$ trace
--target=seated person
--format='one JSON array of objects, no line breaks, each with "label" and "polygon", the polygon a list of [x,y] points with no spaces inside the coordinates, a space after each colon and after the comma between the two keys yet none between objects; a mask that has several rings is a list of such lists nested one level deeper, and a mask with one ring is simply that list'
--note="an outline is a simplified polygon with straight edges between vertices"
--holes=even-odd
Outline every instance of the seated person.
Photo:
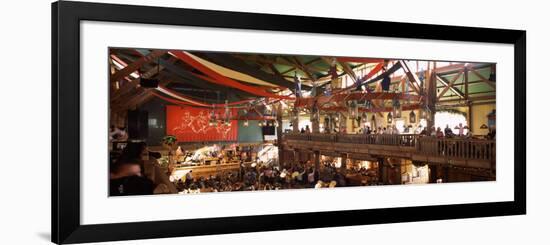
[{"label": "seated person", "polygon": [[124,159],[119,161],[112,166],[110,172],[110,186],[109,195],[112,196],[141,195],[146,195],[153,194],[154,185],[152,181],[147,178],[142,176],[141,172],[140,161],[139,159]]}]

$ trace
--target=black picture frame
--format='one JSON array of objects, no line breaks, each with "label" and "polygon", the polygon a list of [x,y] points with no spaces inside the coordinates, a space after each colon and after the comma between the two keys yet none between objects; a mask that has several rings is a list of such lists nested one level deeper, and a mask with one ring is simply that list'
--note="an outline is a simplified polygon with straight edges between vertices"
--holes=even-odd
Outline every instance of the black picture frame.
[{"label": "black picture frame", "polygon": [[[326,227],[465,218],[526,214],[526,32],[521,30],[496,29],[344,19],[200,10],[63,1],[52,3],[52,173],[52,241],[59,244],[199,235]],[[313,33],[444,40],[491,43],[514,44],[514,97],[515,101],[514,126],[514,201],[464,204],[340,211],[215,218],[87,225],[80,225],[80,100],[79,96],[80,80],[80,22],[85,20],[98,21],[174,25]]]}]

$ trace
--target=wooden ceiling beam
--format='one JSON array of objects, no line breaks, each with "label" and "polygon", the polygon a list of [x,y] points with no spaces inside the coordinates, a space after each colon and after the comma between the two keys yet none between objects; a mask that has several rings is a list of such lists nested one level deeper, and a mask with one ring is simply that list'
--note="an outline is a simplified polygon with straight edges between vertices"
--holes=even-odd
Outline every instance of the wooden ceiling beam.
[{"label": "wooden ceiling beam", "polygon": [[[138,78],[130,81],[131,82],[126,83],[113,93],[111,100],[116,100],[127,93],[133,88],[136,88],[139,81],[139,78]],[[165,69],[165,67],[159,64],[156,64],[158,65],[154,67],[142,74],[142,77],[146,78],[150,78],[154,76],[159,74],[157,73]],[[173,57],[170,57],[167,62],[171,64],[175,63],[177,59]]]},{"label": "wooden ceiling beam", "polygon": [[404,71],[408,78],[408,81],[411,86],[416,93],[419,94],[421,93],[420,82],[420,81],[416,73],[411,71],[407,64],[404,60],[400,60],[398,61],[401,65],[401,67]]},{"label": "wooden ceiling beam", "polygon": [[[314,66],[307,66],[310,65],[322,59],[320,58],[316,58],[302,64],[309,67],[308,68],[308,69],[316,72],[321,73],[327,72],[327,71],[313,67]],[[293,64],[291,68],[287,70],[280,72],[283,75],[288,73],[297,69],[301,70],[300,67],[295,64]],[[273,64],[277,64],[276,62]]]},{"label": "wooden ceiling beam", "polygon": [[[352,78],[355,83],[357,83],[358,76],[356,74],[350,66],[345,62],[336,61],[341,66],[344,71],[344,73],[348,75]],[[330,66],[332,62],[329,57],[321,57],[322,60]]]},{"label": "wooden ceiling beam", "polygon": [[[476,102],[474,101],[491,100],[496,100],[496,96],[494,95],[489,95],[485,96],[471,96],[469,97],[469,101]],[[456,98],[458,99],[450,99],[442,100],[438,101],[438,103],[442,103],[455,102],[465,101],[465,100],[461,98]]]},{"label": "wooden ceiling beam", "polygon": [[145,64],[158,58],[164,54],[166,53],[166,51],[160,50],[155,50],[147,55],[140,58],[135,61],[122,69],[118,71],[114,74],[110,76],[110,82],[114,82],[119,80],[132,73],[139,69],[139,68]]},{"label": "wooden ceiling beam", "polygon": [[459,90],[454,87],[454,84],[458,78],[459,76],[460,78],[461,73],[459,73],[453,78],[454,79],[450,82],[436,74],[436,79],[441,83],[445,85],[445,86],[443,90],[438,96],[438,100],[442,98],[445,93],[450,89],[451,91],[457,95],[462,98],[465,98],[465,95]]},{"label": "wooden ceiling beam", "polygon": [[294,56],[293,58],[292,56],[292,60],[299,69],[303,71],[305,75],[309,78],[311,82],[315,82],[317,80],[304,65],[298,58]]},{"label": "wooden ceiling beam", "polygon": [[496,86],[495,82],[491,81],[486,78],[476,70],[471,68],[471,66],[468,66],[467,69],[467,71],[470,71],[480,79],[491,87],[496,90]]}]

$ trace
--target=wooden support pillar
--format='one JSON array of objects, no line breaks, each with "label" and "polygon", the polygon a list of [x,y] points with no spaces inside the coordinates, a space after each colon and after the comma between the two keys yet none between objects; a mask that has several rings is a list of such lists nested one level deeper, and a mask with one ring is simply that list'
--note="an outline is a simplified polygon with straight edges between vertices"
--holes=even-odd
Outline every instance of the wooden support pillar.
[{"label": "wooden support pillar", "polygon": [[426,100],[427,104],[426,104],[430,111],[429,112],[427,119],[427,126],[430,131],[435,124],[435,118],[437,94],[437,82],[435,70],[436,68],[436,64],[437,63],[433,62],[433,66],[431,70],[429,70],[429,76],[427,76],[425,86],[426,84],[426,94],[427,98]]},{"label": "wooden support pillar", "polygon": [[283,126],[282,117],[283,113],[282,108],[282,103],[279,102],[277,108],[277,114],[276,118],[277,122],[277,134],[278,154],[278,162],[279,166],[282,166],[285,160],[285,158],[284,154],[285,150],[283,142],[283,129],[282,124]]},{"label": "wooden support pillar", "polygon": [[468,131],[470,132],[474,129],[472,128],[473,126],[473,120],[472,115],[473,117],[472,108],[472,102],[470,101],[467,102],[468,106],[468,113],[467,124],[468,122],[467,126],[469,127]]},{"label": "wooden support pillar", "polygon": [[448,164],[442,167],[443,173],[442,178],[444,183],[451,182],[449,181],[450,175],[450,165]]},{"label": "wooden support pillar", "polygon": [[291,121],[292,123],[293,133],[298,133],[300,132],[299,125],[299,113],[298,108],[294,107],[294,109],[292,111]]},{"label": "wooden support pillar", "polygon": [[436,183],[437,179],[438,173],[437,165],[429,164],[428,163],[429,171],[429,183]]},{"label": "wooden support pillar", "polygon": [[342,153],[341,156],[341,163],[342,163],[341,165],[340,172],[345,175],[347,172],[347,166],[348,154],[346,153]]},{"label": "wooden support pillar", "polygon": [[347,117],[344,115],[343,114],[340,118],[339,123],[339,132],[342,133],[349,133],[347,127]]},{"label": "wooden support pillar", "polygon": [[383,184],[387,184],[388,182],[387,167],[384,158],[380,158],[378,159],[379,181],[379,182]]},{"label": "wooden support pillar", "polygon": [[290,164],[290,166],[295,166],[293,165],[297,162],[300,162],[301,158],[300,151],[299,149],[294,149],[294,162],[293,160]]},{"label": "wooden support pillar", "polygon": [[314,165],[317,171],[318,170],[320,169],[320,151],[315,151],[313,152],[314,158]]},{"label": "wooden support pillar", "polygon": [[465,67],[464,70],[464,89],[465,91],[464,96],[467,102],[468,100],[469,102],[469,74],[468,76],[469,71],[467,67]]},{"label": "wooden support pillar", "polygon": [[[392,173],[391,180],[391,184],[395,185],[403,183],[402,182],[401,177],[401,173],[402,159],[398,159],[398,161],[397,162],[393,161],[395,163],[391,165],[393,166],[391,169]],[[391,159],[394,160],[396,159]]]},{"label": "wooden support pillar", "polygon": [[310,119],[312,126],[312,133],[320,133],[320,124],[319,126],[320,120],[318,110],[316,106],[317,105],[314,105],[311,110]]},{"label": "wooden support pillar", "polygon": [[464,70],[464,84],[465,84],[464,88],[465,92],[464,95],[466,102],[468,106],[468,112],[467,125],[469,128],[469,133],[472,129],[472,125],[473,121],[472,116],[473,115],[472,110],[472,103],[469,99],[469,71],[467,67],[465,67]]}]

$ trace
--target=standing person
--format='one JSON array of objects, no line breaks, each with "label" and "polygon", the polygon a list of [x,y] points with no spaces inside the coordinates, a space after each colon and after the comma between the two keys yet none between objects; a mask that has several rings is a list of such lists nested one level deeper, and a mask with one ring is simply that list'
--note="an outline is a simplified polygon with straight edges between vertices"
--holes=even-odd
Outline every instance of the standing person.
[{"label": "standing person", "polygon": [[443,138],[445,136],[443,132],[440,127],[438,127],[436,133],[436,137],[439,138]]},{"label": "standing person", "polygon": [[445,137],[452,137],[454,134],[448,124],[447,124],[444,130],[444,133]]},{"label": "standing person", "polygon": [[399,132],[396,125],[393,125],[392,128],[392,134],[399,134]]},{"label": "standing person", "polygon": [[[437,136],[437,134],[435,126],[433,126],[432,128],[431,126],[430,136]],[[441,131],[440,127],[439,129],[438,127],[439,131]]]},{"label": "standing person", "polygon": [[496,128],[495,126],[491,126],[489,129],[489,131],[487,135],[487,138],[491,140],[494,140],[496,137]]},{"label": "standing person", "polygon": [[186,173],[185,177],[186,181],[186,185],[190,186],[189,185],[193,182],[193,179],[192,170],[188,170],[190,171]]},{"label": "standing person", "polygon": [[307,133],[311,133],[311,131],[309,125],[306,125],[305,132]]},{"label": "standing person", "polygon": [[464,128],[462,123],[459,123],[459,129],[458,129],[459,131],[458,135],[460,136],[464,136]]},{"label": "standing person", "polygon": [[310,168],[310,172],[307,176],[307,180],[309,185],[312,186],[314,185],[315,179],[315,173],[312,168],[311,170]]},{"label": "standing person", "polygon": [[141,195],[148,195],[153,194],[154,186],[153,182],[146,177],[142,176],[140,164],[140,159],[131,159],[123,158],[118,161],[110,167],[109,194],[111,196]]},{"label": "standing person", "polygon": [[429,136],[427,129],[426,128],[428,127],[425,127],[421,129],[420,134],[420,135]]},{"label": "standing person", "polygon": [[112,124],[110,130],[109,134],[109,138],[112,140],[119,141],[125,141],[128,139],[128,135],[126,131],[125,132],[125,127],[116,127],[113,125]]}]

